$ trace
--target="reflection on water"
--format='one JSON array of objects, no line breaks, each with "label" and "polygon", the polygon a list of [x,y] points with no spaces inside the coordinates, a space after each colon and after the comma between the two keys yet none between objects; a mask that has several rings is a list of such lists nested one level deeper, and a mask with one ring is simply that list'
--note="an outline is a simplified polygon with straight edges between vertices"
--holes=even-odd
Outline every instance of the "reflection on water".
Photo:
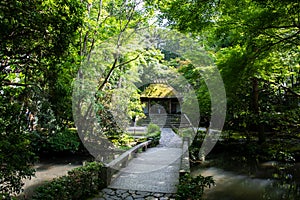
[{"label": "reflection on water", "polygon": [[205,190],[204,197],[203,199],[210,200],[261,200],[268,199],[272,200],[287,199],[297,199],[297,197],[289,196],[288,191],[291,187],[285,187],[286,185],[277,184],[277,181],[269,179],[265,179],[251,178],[247,176],[237,174],[233,172],[225,171],[221,169],[213,167],[207,168],[193,169],[192,175],[196,176],[200,174],[203,176],[213,176],[215,181],[216,185],[210,188]]}]

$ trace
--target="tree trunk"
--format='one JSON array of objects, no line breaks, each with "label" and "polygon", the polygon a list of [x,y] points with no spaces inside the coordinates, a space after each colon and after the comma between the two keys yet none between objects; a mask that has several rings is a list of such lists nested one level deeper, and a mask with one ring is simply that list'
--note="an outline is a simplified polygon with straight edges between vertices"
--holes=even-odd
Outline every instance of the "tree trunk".
[{"label": "tree trunk", "polygon": [[253,92],[253,101],[252,103],[253,107],[253,111],[255,115],[256,119],[256,123],[255,126],[258,132],[258,135],[259,143],[263,143],[265,141],[264,126],[262,122],[261,123],[259,108],[259,89],[258,80],[257,78],[253,78],[252,82]]}]

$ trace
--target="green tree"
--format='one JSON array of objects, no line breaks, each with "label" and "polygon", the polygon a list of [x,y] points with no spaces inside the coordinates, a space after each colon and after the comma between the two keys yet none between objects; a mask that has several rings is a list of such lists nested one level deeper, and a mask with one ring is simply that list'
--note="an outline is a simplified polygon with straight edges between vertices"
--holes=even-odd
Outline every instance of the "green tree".
[{"label": "green tree", "polygon": [[[101,0],[99,6],[91,7],[89,14],[89,20],[87,20],[87,29],[83,33],[85,42],[81,49],[86,49],[86,51],[82,51],[86,56],[78,72],[78,77],[75,83],[73,108],[75,115],[75,121],[80,135],[84,136],[86,145],[93,149],[93,142],[100,142],[103,149],[107,146],[112,147],[113,145],[108,143],[104,138],[116,139],[123,135],[122,131],[119,129],[124,127],[117,118],[123,115],[114,114],[120,109],[125,111],[121,114],[125,114],[130,118],[141,113],[141,104],[134,106],[134,103],[139,102],[139,96],[137,92],[132,89],[132,85],[128,79],[127,72],[134,67],[138,59],[141,57],[144,50],[142,45],[138,43],[142,40],[135,33],[148,26],[147,20],[151,13],[150,9],[142,9],[143,2],[137,1],[112,1],[102,2]],[[112,103],[117,94],[123,95],[118,107]],[[99,154],[98,154],[96,148],[93,154],[96,158]],[[126,89],[128,89],[127,93],[122,92]]]},{"label": "green tree", "polygon": [[[54,102],[56,84],[59,72],[62,68],[62,61],[67,55],[70,45],[74,40],[76,36],[76,31],[82,22],[83,6],[79,1],[72,0],[64,1],[44,1],[36,0],[24,1],[14,0],[12,1],[1,1],[0,6],[0,54],[1,58],[0,63],[1,118],[0,119],[1,124],[0,161],[1,170],[0,177],[1,193],[7,196],[15,193],[19,193],[22,185],[21,179],[32,176],[33,171],[30,167],[33,161],[33,156],[30,141],[32,136],[27,130],[25,113],[25,109],[28,105],[34,112],[38,111],[44,114],[49,110]],[[44,120],[44,124],[51,124],[52,120]]]},{"label": "green tree", "polygon": [[[235,121],[235,126],[241,127],[245,130],[252,128],[260,132],[260,141],[264,140],[263,130],[266,123],[264,113],[269,112],[265,108],[269,104],[277,104],[265,98],[268,94],[266,91],[272,91],[272,95],[282,99],[292,94],[296,98],[298,98],[296,79],[294,72],[298,70],[299,63],[297,58],[291,58],[289,55],[299,51],[299,1],[280,1],[276,0],[264,1],[252,1],[248,0],[240,1],[217,1],[212,0],[202,1],[193,1],[177,0],[175,1],[160,1],[159,6],[163,17],[167,18],[170,26],[185,32],[191,33],[197,37],[201,37],[210,51],[212,50],[216,57],[217,64],[221,71],[225,83],[228,99],[228,125]],[[279,72],[273,69],[279,69],[286,74],[286,78],[279,80],[273,77],[279,77]],[[288,80],[293,79],[293,84]]]},{"label": "green tree", "polygon": [[30,134],[24,131],[26,124],[26,119],[25,115],[21,112],[21,105],[15,101],[19,96],[21,91],[20,88],[6,88],[0,87],[1,94],[0,101],[0,112],[1,116],[0,121],[0,165],[1,169],[0,178],[0,192],[1,198],[9,198],[10,195],[19,193],[23,185],[21,180],[24,178],[28,178],[33,175],[34,170],[31,167],[35,159],[30,144]]}]

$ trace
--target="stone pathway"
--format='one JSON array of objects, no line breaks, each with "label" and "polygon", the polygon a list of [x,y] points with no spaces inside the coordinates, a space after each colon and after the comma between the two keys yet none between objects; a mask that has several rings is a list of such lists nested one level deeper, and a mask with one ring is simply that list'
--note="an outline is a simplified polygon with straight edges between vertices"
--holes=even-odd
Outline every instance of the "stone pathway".
[{"label": "stone pathway", "polygon": [[131,160],[126,168],[124,168],[117,174],[117,178],[114,179],[108,189],[101,190],[99,197],[93,200],[103,200],[120,199],[136,200],[147,199],[160,200],[175,199],[175,194],[177,190],[176,186],[179,181],[179,170],[181,161],[182,149],[182,139],[178,136],[169,128],[162,128],[162,131],[160,143],[157,147],[149,149],[145,152],[138,154],[137,157]]},{"label": "stone pathway", "polygon": [[156,147],[161,147],[178,148],[182,148],[182,138],[180,137],[176,134],[174,132],[171,128],[161,128],[161,133],[160,144]]}]

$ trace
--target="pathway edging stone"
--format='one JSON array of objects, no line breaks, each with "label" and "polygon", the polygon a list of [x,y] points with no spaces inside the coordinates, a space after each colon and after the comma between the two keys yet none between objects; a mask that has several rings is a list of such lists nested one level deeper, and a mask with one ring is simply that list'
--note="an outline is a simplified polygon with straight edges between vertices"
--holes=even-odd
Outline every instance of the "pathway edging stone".
[{"label": "pathway edging stone", "polygon": [[94,200],[175,200],[175,194],[165,193],[148,192],[140,191],[125,190],[119,189],[111,189],[105,188],[99,193],[98,197],[93,199]]}]

